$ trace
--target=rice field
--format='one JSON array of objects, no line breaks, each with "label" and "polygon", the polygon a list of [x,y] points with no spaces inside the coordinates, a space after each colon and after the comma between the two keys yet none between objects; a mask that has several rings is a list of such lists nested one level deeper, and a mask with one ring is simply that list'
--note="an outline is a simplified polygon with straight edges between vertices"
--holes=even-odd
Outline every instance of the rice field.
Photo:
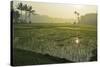
[{"label": "rice field", "polygon": [[31,51],[38,53],[44,54],[48,54],[55,57],[64,58],[72,61],[79,62],[89,61],[90,59],[93,55],[92,51],[96,49],[97,49],[97,33],[96,26],[92,25],[82,25],[74,24],[58,23],[34,23],[32,24],[14,24],[13,27],[14,31],[13,36],[13,48],[18,48]]}]

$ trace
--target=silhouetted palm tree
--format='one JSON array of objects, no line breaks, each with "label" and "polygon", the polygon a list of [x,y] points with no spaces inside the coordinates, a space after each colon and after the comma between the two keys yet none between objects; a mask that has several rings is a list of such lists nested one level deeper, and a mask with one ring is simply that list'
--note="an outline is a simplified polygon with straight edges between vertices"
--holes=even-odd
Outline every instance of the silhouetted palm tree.
[{"label": "silhouetted palm tree", "polygon": [[[32,6],[28,6],[27,4],[24,5],[23,3],[19,3],[17,9],[21,11],[21,23],[23,21],[22,18],[23,17],[22,14],[23,16],[22,11],[25,11],[25,16],[24,20],[26,20],[27,23],[27,19],[29,16],[29,23],[31,23],[31,14],[37,15],[33,12],[35,12],[35,10],[32,10]],[[28,15],[27,16],[27,14],[28,14]],[[24,21],[24,22],[25,22],[26,21]]]},{"label": "silhouetted palm tree", "polygon": [[35,14],[35,10],[31,10],[30,13],[30,14],[35,15],[38,15],[36,14]]},{"label": "silhouetted palm tree", "polygon": [[29,10],[28,8],[29,14],[29,23],[31,23],[31,14],[34,14],[35,10],[32,10],[32,6],[29,6]]},{"label": "silhouetted palm tree", "polygon": [[27,13],[28,7],[26,3],[23,7],[23,9],[25,12],[25,18],[24,21],[25,19],[27,23]]},{"label": "silhouetted palm tree", "polygon": [[[22,17],[23,5],[22,3],[19,3],[17,9],[19,9],[21,12],[21,19],[22,19]],[[22,20],[21,20],[21,21],[22,21]]]},{"label": "silhouetted palm tree", "polygon": [[14,23],[18,23],[18,18],[19,20],[20,15],[19,11],[14,9],[13,6],[14,8],[13,3],[13,1],[11,1],[11,21]]},{"label": "silhouetted palm tree", "polygon": [[76,11],[73,13],[77,15],[77,18],[79,24],[79,18],[80,14]]},{"label": "silhouetted palm tree", "polygon": [[32,11],[32,6],[29,6],[29,10],[28,8],[29,14],[29,23],[31,23],[31,20],[30,17],[31,19],[30,14],[31,9]]}]

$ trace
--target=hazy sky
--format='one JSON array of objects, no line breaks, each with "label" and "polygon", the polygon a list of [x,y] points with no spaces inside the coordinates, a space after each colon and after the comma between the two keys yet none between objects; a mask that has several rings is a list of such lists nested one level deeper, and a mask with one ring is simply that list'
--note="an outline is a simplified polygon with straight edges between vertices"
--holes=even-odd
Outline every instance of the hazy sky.
[{"label": "hazy sky", "polygon": [[[23,1],[22,2],[23,4],[27,4],[32,6],[35,11],[36,9],[36,13],[42,15],[47,15],[51,17],[58,18],[72,19],[74,19],[75,18],[74,11],[76,11],[80,13],[80,15],[83,15],[87,13],[96,13],[97,11],[97,7],[93,5],[76,5],[68,4],[54,3],[47,3],[39,2],[25,1],[27,2]],[[14,6],[17,6],[19,2],[17,1],[15,1],[14,4]]]}]

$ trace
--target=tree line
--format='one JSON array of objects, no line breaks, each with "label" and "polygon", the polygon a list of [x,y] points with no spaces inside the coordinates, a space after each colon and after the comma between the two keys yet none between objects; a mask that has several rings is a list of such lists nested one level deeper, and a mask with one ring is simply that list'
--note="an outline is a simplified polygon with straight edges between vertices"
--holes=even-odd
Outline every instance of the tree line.
[{"label": "tree line", "polygon": [[95,13],[88,13],[88,14],[81,16],[80,19],[81,24],[89,24],[96,25],[97,23],[97,14]]},{"label": "tree line", "polygon": [[[37,15],[35,14],[35,10],[33,10],[32,6],[25,4],[21,3],[21,2],[17,4],[17,5],[16,9],[18,10],[15,10],[13,5],[13,1],[11,1],[11,17],[14,23],[32,23],[31,19],[30,21],[31,15],[32,14],[33,15]],[[25,13],[25,17],[23,21],[23,18],[23,10]],[[27,18],[29,18],[29,21],[27,21]],[[19,11],[20,11],[20,12],[19,13]]]}]

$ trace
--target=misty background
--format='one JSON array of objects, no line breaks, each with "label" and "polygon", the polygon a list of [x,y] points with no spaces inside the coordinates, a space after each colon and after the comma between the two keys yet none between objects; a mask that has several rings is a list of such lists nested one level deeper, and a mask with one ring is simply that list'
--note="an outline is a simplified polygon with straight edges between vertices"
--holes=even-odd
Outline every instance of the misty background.
[{"label": "misty background", "polygon": [[[39,2],[23,1],[18,2],[20,1],[14,1],[13,4],[13,8],[14,10],[19,12],[19,14],[23,14],[19,16],[18,19],[19,20],[21,19],[25,21],[23,22],[29,23],[27,22],[31,21],[31,23],[69,23],[73,24],[73,23],[77,22],[77,17],[74,12],[75,11],[76,11],[80,14],[79,19],[82,25],[83,24],[96,24],[97,20],[97,6],[93,5],[79,5],[69,4],[53,3],[45,3]],[[17,8],[20,2],[21,3],[24,5],[30,6],[33,8],[31,9],[35,11],[33,15],[33,13],[29,14],[28,12],[26,11],[23,10],[22,11],[18,9]],[[26,17],[26,13],[27,12],[28,16],[27,14],[27,18],[24,17]],[[20,23],[20,21],[16,21],[19,23]]]}]

